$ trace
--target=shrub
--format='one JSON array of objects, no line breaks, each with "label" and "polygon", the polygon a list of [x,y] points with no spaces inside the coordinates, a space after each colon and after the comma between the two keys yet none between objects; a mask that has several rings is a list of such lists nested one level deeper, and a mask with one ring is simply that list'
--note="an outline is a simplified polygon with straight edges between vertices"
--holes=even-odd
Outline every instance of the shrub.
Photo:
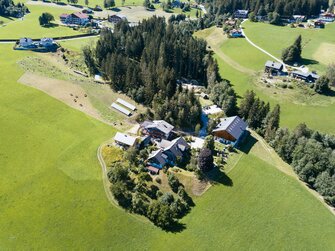
[{"label": "shrub", "polygon": [[158,184],[161,184],[161,178],[160,177],[156,177],[155,180]]},{"label": "shrub", "polygon": [[211,150],[206,148],[205,148],[200,151],[198,159],[198,165],[199,169],[203,172],[206,172],[212,169],[213,167],[213,155]]},{"label": "shrub", "polygon": [[168,173],[168,181],[170,188],[171,186],[172,191],[176,193],[177,192],[179,187],[181,184],[176,176],[172,173]]}]

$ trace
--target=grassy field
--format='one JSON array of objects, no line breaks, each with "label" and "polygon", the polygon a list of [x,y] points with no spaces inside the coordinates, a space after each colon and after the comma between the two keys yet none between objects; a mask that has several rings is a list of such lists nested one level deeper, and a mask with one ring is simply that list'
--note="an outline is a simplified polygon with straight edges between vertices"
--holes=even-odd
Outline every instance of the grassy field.
[{"label": "grassy field", "polygon": [[132,216],[111,205],[106,198],[101,179],[101,171],[96,155],[97,146],[114,135],[115,129],[91,118],[82,113],[71,108],[37,90],[27,87],[16,82],[23,72],[15,62],[33,53],[13,51],[10,45],[1,45],[0,49],[7,54],[0,54],[0,67],[4,73],[0,77],[0,106],[1,126],[0,163],[1,215],[0,248],[4,250],[41,249],[53,250],[74,249],[89,250],[116,249],[120,250],[139,249],[184,250],[190,248],[194,249],[265,250],[274,249],[335,250],[335,219],[321,203],[293,178],[282,173],[268,163],[257,158],[256,153],[244,154],[238,163],[228,175],[232,182],[232,187],[221,184],[215,185],[203,196],[195,200],[196,206],[183,220],[186,228],[180,233],[165,233],[148,223],[141,222]]},{"label": "grassy field", "polygon": [[[281,126],[292,128],[296,127],[300,123],[304,122],[311,128],[330,133],[335,133],[335,98],[330,96],[318,95],[319,94],[312,95],[303,89],[296,87],[293,90],[276,87],[267,87],[263,84],[259,83],[259,73],[263,71],[265,62],[270,59],[269,57],[249,44],[245,39],[226,39],[220,32],[220,36],[216,33],[215,29],[211,28],[197,33],[197,36],[204,38],[210,43],[220,66],[220,72],[223,77],[230,80],[235,90],[239,96],[243,96],[247,90],[254,90],[261,99],[268,102],[273,106],[278,103],[281,105]],[[272,44],[273,42],[267,38],[267,43]],[[250,24],[257,26],[266,24]],[[250,29],[246,27],[246,32]],[[286,27],[284,28],[290,30],[290,28]],[[252,34],[256,33],[253,30]],[[270,27],[274,26],[266,25]]]},{"label": "grassy field", "polygon": [[[321,72],[325,70],[327,63],[334,61],[335,63],[335,59],[332,45],[335,45],[335,39],[334,35],[335,31],[335,24],[328,24],[325,29],[311,29],[293,28],[269,25],[262,23],[252,23],[247,21],[243,25],[245,28],[246,35],[256,44],[277,57],[281,57],[282,50],[292,44],[298,35],[302,35],[303,41],[303,50],[302,57],[305,59],[303,63],[312,69]],[[321,61],[319,56],[320,52],[322,54]]]},{"label": "grassy field", "polygon": [[0,38],[15,39],[23,37],[39,38],[44,37],[53,37],[80,34],[80,32],[67,27],[62,26],[48,27],[50,28],[41,27],[38,20],[39,16],[44,12],[49,12],[54,16],[55,20],[59,20],[59,15],[67,11],[62,8],[50,7],[42,6],[28,5],[29,10],[30,9],[31,13],[27,14],[23,19],[16,19],[12,21],[7,22],[5,26],[0,27]]}]

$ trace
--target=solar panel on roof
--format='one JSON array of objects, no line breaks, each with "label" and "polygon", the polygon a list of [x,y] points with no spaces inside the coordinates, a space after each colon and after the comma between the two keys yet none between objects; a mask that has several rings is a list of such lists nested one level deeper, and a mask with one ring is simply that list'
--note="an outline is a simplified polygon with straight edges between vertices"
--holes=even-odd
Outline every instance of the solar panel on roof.
[{"label": "solar panel on roof", "polygon": [[128,110],[115,103],[111,103],[113,104],[111,105],[113,108],[126,115],[129,116],[131,115],[131,112]]},{"label": "solar panel on roof", "polygon": [[124,106],[128,108],[133,111],[137,110],[135,109],[137,108],[133,105],[129,103],[122,99],[119,98],[115,101],[118,103],[119,103]]}]

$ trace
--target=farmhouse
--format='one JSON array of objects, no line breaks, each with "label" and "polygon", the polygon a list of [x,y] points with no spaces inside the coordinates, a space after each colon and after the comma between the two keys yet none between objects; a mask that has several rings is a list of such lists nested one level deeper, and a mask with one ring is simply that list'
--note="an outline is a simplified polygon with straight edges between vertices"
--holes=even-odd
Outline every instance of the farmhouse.
[{"label": "farmhouse", "polygon": [[54,40],[51,38],[42,38],[40,41],[40,46],[47,47],[53,46],[54,44]]},{"label": "farmhouse", "polygon": [[314,28],[317,28],[321,29],[325,28],[325,23],[323,21],[319,20],[318,20],[316,21],[315,21],[313,25],[314,25]]},{"label": "farmhouse", "polygon": [[32,39],[30,38],[28,38],[24,37],[26,38],[21,38],[19,41],[19,46],[28,48],[32,47],[36,47],[35,46]]},{"label": "farmhouse", "polygon": [[153,137],[154,138],[168,139],[171,135],[174,128],[174,126],[163,120],[156,120],[152,121],[146,121],[144,122],[140,125],[140,129],[144,135],[149,135]]},{"label": "farmhouse", "polygon": [[299,71],[293,71],[291,74],[293,78],[299,79],[309,83],[315,82],[319,77],[316,73],[312,72],[307,72],[307,73]]},{"label": "farmhouse", "polygon": [[76,13],[68,14],[64,14],[60,15],[60,19],[62,23],[69,25],[84,25],[89,22],[89,17],[87,14],[80,12],[74,12]]},{"label": "farmhouse", "polygon": [[329,13],[324,13],[320,14],[319,20],[325,22],[334,22],[335,18],[335,14]]},{"label": "farmhouse", "polygon": [[127,20],[126,16],[124,15],[119,14],[115,14],[115,15],[108,16],[108,21],[115,24],[123,20]]},{"label": "farmhouse", "polygon": [[129,136],[129,135],[118,132],[117,132],[114,138],[115,143],[120,146],[126,148],[132,147],[136,145],[137,141],[137,138],[135,137]]},{"label": "farmhouse", "polygon": [[229,34],[231,36],[229,37],[235,38],[239,38],[244,37],[241,29],[234,29],[232,30],[231,30]]},{"label": "farmhouse", "polygon": [[303,22],[307,21],[307,16],[301,15],[293,15],[292,17],[292,21],[295,22]]},{"label": "farmhouse", "polygon": [[234,18],[239,18],[244,19],[248,18],[249,11],[247,10],[237,10],[234,14]]},{"label": "farmhouse", "polygon": [[150,166],[152,166],[161,169],[168,163],[168,156],[165,154],[164,154],[162,149],[158,149],[160,150],[153,151],[149,156],[147,160],[147,164]]},{"label": "farmhouse", "polygon": [[224,140],[225,143],[232,144],[233,146],[237,146],[243,139],[246,134],[247,130],[247,123],[237,116],[235,116],[231,117],[223,118],[213,131],[213,135]]},{"label": "farmhouse", "polygon": [[210,106],[206,106],[202,108],[202,112],[206,115],[210,115],[217,114],[223,112],[223,110],[219,107],[216,105],[212,105]]},{"label": "farmhouse", "polygon": [[270,60],[265,63],[265,72],[268,73],[272,74],[273,75],[279,75],[283,70],[284,69],[284,65],[283,64],[278,62],[272,61],[271,62]]},{"label": "farmhouse", "polygon": [[155,167],[160,169],[164,167],[166,165],[174,166],[177,162],[177,161],[182,160],[185,158],[186,154],[190,148],[190,146],[183,137],[179,137],[171,141],[166,140],[162,139],[161,141],[156,142],[156,145],[159,149],[151,153],[147,161],[147,164]]}]

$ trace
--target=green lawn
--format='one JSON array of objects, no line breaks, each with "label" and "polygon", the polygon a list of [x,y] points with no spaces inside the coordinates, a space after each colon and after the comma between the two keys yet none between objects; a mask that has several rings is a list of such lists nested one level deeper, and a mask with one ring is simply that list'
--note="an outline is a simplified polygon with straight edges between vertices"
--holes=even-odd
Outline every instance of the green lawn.
[{"label": "green lawn", "polygon": [[101,170],[96,157],[96,150],[100,143],[112,137],[115,132],[113,128],[95,120],[78,111],[71,108],[39,91],[16,83],[22,72],[16,62],[33,53],[13,51],[10,45],[0,45],[1,52],[0,65],[3,73],[0,77],[0,127],[0,168],[1,172],[0,181],[0,214],[0,247],[4,250],[21,250],[25,249],[50,250],[102,250],[111,249],[118,250],[141,249],[179,250],[193,249],[262,250],[277,249],[300,250],[335,250],[335,217],[302,186],[294,179],[285,175],[272,166],[262,161],[252,154],[242,156],[240,161],[228,175],[234,186],[215,185],[203,196],[195,200],[196,206],[183,220],[186,229],[179,233],[166,233],[149,223],[143,222],[111,205],[106,198],[101,179]]},{"label": "green lawn", "polygon": [[59,20],[59,15],[67,11],[62,8],[31,5],[28,5],[28,7],[31,12],[24,17],[23,20],[19,19],[15,19],[14,21],[7,22],[6,26],[0,27],[0,38],[17,39],[23,37],[40,38],[45,37],[49,37],[66,36],[71,35],[80,34],[80,32],[64,26],[59,26],[47,28],[40,26],[38,19],[40,15],[44,12],[48,12],[52,14],[56,20]]},{"label": "green lawn", "polygon": [[[294,28],[275,26],[263,23],[252,23],[248,21],[243,24],[246,35],[256,44],[277,57],[281,57],[282,50],[292,44],[298,35],[302,35],[303,41],[303,51],[302,56],[311,62],[303,62],[310,68],[321,72],[325,70],[326,65],[325,62],[319,62],[317,55],[320,51],[318,50],[322,44],[331,44],[335,45],[335,24],[327,24],[325,29],[310,29]],[[334,55],[325,53],[324,58],[328,56],[333,58],[325,61],[328,62],[334,60],[335,62]],[[334,48],[329,48],[330,52],[332,52]],[[320,50],[327,52],[327,47],[325,50]]]}]

